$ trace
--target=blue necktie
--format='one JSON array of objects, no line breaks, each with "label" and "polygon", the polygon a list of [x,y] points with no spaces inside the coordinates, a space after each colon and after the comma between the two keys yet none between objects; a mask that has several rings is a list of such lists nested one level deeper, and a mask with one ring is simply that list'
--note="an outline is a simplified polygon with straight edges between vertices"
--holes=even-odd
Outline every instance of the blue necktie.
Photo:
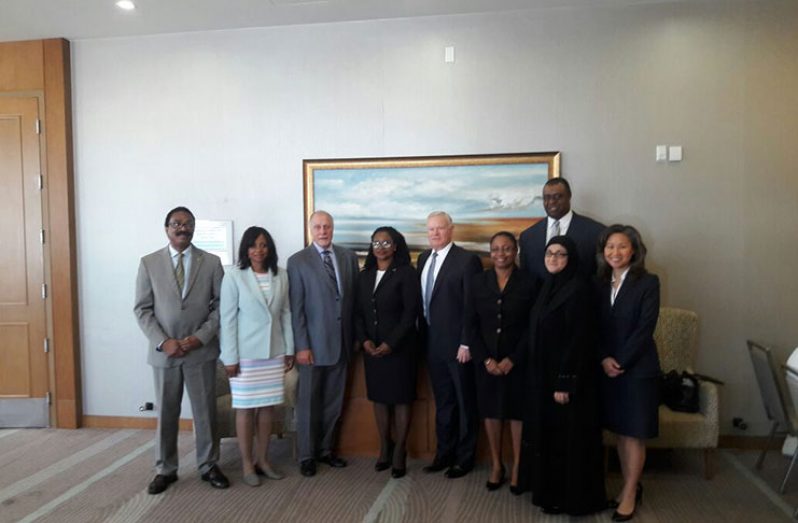
[{"label": "blue necktie", "polygon": [[336,294],[339,293],[336,274],[335,271],[331,256],[331,251],[327,250],[322,251],[323,259],[323,264],[328,275],[331,279],[336,290]]},{"label": "blue necktie", "polygon": [[432,255],[426,279],[426,283],[424,295],[424,307],[425,317],[429,323],[429,309],[434,283],[434,273],[436,265],[436,260],[438,255],[437,252],[433,252]]}]

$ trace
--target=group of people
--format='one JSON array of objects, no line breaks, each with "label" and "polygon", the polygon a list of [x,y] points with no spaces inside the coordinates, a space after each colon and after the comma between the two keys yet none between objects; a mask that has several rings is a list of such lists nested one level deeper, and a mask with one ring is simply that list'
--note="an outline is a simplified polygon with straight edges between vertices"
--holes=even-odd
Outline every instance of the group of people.
[{"label": "group of people", "polygon": [[[432,212],[427,219],[428,249],[419,255],[415,269],[404,236],[391,226],[374,230],[362,271],[353,252],[333,244],[334,218],[325,211],[315,211],[308,222],[312,243],[289,258],[286,269],[279,267],[275,243],[266,229],[251,226],[242,236],[237,265],[224,272],[218,258],[191,245],[195,217],[184,206],[171,210],[164,221],[169,246],[142,258],[137,281],[135,313],[149,341],[148,359],[154,371],[158,415],[156,473],[147,491],[160,494],[177,478],[177,427],[184,384],[192,403],[200,476],[217,489],[230,484],[217,465],[219,443],[214,433],[214,373],[219,356],[230,379],[244,483],[258,487],[262,478],[283,478],[268,460],[272,407],[283,402],[285,372],[296,366],[299,373],[296,404],[299,469],[303,476],[314,476],[318,462],[337,468],[348,464],[334,452],[348,366],[353,350],[363,350],[368,400],[372,403],[381,446],[374,468],[401,479],[406,473],[407,442],[419,360],[426,362],[435,402],[436,453],[424,473],[444,472],[451,480],[468,474],[474,468],[479,421],[483,420],[492,462],[485,488],[493,492],[509,481],[512,494],[532,491],[532,502],[548,513],[587,514],[613,507],[613,521],[631,520],[644,492],[640,480],[645,460],[645,440],[657,436],[659,362],[653,337],[659,310],[659,280],[645,269],[646,249],[638,231],[627,225],[604,226],[570,210],[571,189],[565,178],[552,178],[543,187],[543,204],[548,216],[516,237],[508,231],[496,232],[489,242],[492,267],[484,271],[479,257],[453,243],[454,223],[446,212]],[[602,427],[616,433],[623,481],[618,495],[607,500],[603,471]],[[513,460],[508,473],[501,458],[504,422],[509,422]]]}]

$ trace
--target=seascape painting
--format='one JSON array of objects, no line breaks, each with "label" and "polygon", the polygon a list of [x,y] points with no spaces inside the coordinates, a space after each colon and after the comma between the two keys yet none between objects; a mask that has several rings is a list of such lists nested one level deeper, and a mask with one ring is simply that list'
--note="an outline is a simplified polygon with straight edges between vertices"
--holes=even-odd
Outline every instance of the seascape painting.
[{"label": "seascape painting", "polygon": [[451,215],[455,223],[454,240],[458,245],[484,256],[488,253],[488,240],[496,231],[507,230],[517,235],[523,230],[545,216],[541,197],[543,184],[551,177],[559,176],[559,153],[524,153],[524,154],[348,160],[304,160],[306,220],[314,210],[324,210],[333,215],[335,226],[335,243],[351,248],[362,254],[367,251],[371,233],[379,226],[388,225],[394,227],[405,235],[411,251],[420,251],[427,248],[426,217],[432,211],[443,210]]}]

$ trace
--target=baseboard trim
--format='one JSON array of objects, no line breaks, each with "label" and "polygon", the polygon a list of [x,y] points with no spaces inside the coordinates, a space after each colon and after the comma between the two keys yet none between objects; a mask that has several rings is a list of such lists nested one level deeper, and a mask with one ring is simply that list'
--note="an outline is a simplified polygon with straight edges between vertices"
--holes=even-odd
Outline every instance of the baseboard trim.
[{"label": "baseboard trim", "polygon": [[[764,450],[767,446],[768,440],[768,436],[751,436],[729,435],[720,435],[718,444],[719,448],[750,450]],[[770,449],[781,449],[785,439],[785,436],[776,436]]]},{"label": "baseboard trim", "polygon": [[[157,425],[157,420],[153,418],[123,417],[111,416],[96,416],[84,415],[82,418],[82,426],[86,428],[113,428],[136,429],[149,429],[154,430]],[[189,431],[193,430],[193,421],[190,419],[180,419],[179,424],[180,430]]]}]

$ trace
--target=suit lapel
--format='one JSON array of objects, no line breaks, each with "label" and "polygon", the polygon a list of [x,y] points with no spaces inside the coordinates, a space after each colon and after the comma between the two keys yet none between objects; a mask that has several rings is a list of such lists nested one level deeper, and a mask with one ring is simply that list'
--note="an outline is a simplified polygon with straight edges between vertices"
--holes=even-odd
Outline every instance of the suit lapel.
[{"label": "suit lapel", "polygon": [[[390,279],[395,272],[397,268],[391,265],[386,271],[374,291],[375,296],[379,290],[383,288],[386,281]],[[371,287],[373,288],[376,275],[377,271],[375,269],[373,278],[369,275]]]},{"label": "suit lapel", "polygon": [[456,245],[453,244],[441,265],[437,276],[434,281],[433,290],[430,298],[430,302],[435,299],[436,294],[440,288],[442,284],[440,282],[446,278],[447,270],[446,272],[447,267],[454,263],[452,260],[456,255]]},{"label": "suit lapel", "polygon": [[255,297],[259,304],[261,304],[266,309],[268,309],[268,305],[258,282],[255,272],[254,272],[251,267],[242,273],[242,279],[249,290]]},{"label": "suit lapel", "polygon": [[343,251],[340,249],[335,249],[333,246],[333,251],[338,269],[338,273],[337,278],[342,281],[338,281],[338,286],[340,290],[341,295],[343,296],[343,290],[347,288],[349,280],[349,276],[348,272],[345,274],[348,264],[345,263],[345,259],[343,255]]},{"label": "suit lapel", "polygon": [[308,248],[307,254],[310,258],[310,266],[318,273],[319,277],[333,292],[338,292],[332,280],[329,276],[323,262],[322,257],[316,249],[315,245],[311,244]]},{"label": "suit lapel", "polygon": [[185,293],[186,297],[190,294],[192,288],[197,279],[197,276],[201,267],[204,257],[204,252],[192,246],[192,256],[190,272],[189,277],[189,283]]}]

